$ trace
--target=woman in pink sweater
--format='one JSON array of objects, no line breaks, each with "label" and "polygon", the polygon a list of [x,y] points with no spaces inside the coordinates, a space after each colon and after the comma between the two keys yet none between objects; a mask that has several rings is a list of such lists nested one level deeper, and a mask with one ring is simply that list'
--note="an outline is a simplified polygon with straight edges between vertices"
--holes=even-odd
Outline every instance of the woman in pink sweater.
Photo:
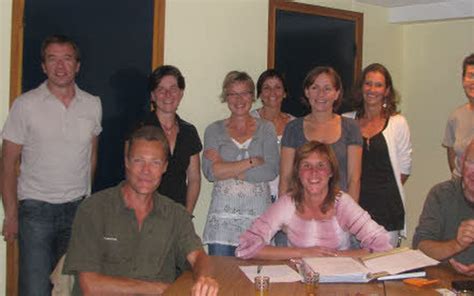
[{"label": "woman in pink sweater", "polygon": [[[319,142],[311,141],[298,148],[296,152],[291,183],[291,193],[280,197],[266,212],[254,221],[252,225],[240,238],[235,256],[246,259],[251,258],[277,260],[292,258],[324,256],[358,256],[375,251],[385,251],[391,249],[387,231],[371,219],[370,215],[357,204],[348,194],[341,191],[337,188],[338,178],[338,167],[336,158],[330,146]],[[276,247],[270,245],[270,240],[279,229],[287,233],[289,243],[289,247]],[[350,250],[349,234],[354,234],[361,243],[361,249]]]}]

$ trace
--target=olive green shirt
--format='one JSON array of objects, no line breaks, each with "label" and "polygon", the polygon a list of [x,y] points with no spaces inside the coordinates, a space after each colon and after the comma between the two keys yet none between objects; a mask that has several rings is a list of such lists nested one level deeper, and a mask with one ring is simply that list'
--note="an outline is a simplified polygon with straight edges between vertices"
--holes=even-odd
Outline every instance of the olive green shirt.
[{"label": "olive green shirt", "polygon": [[195,232],[191,217],[185,208],[164,196],[155,193],[153,197],[154,208],[143,221],[141,232],[139,230],[134,211],[126,207],[121,190],[123,183],[118,186],[101,191],[93,195],[82,203],[77,211],[67,254],[63,273],[76,275],[80,272],[95,272],[110,276],[118,276],[149,281],[173,282],[177,276],[177,270],[183,270],[186,262],[186,257],[189,253],[202,247],[202,242]]}]

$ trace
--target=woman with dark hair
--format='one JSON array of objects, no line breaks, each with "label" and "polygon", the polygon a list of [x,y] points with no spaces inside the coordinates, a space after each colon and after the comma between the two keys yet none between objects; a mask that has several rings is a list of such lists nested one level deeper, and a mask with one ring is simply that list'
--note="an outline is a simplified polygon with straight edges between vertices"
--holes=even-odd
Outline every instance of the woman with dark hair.
[{"label": "woman with dark hair", "polygon": [[174,66],[168,65],[163,65],[154,70],[149,79],[149,90],[151,94],[152,111],[145,116],[136,126],[152,125],[161,127],[169,143],[170,151],[168,158],[168,166],[167,170],[162,177],[158,192],[172,199],[186,207],[187,211],[192,214],[199,195],[201,182],[200,165],[200,159],[199,154],[202,149],[202,145],[195,127],[189,123],[180,118],[176,112],[183,96],[185,88],[185,80],[179,69]]},{"label": "woman with dark hair", "polygon": [[[256,118],[262,118],[272,123],[277,134],[278,145],[280,145],[282,136],[285,128],[288,123],[295,118],[290,114],[282,112],[281,107],[283,101],[287,95],[287,89],[284,77],[276,69],[268,69],[259,76],[257,83],[257,97],[261,99],[262,103],[262,107],[251,111],[251,115]],[[269,183],[273,203],[278,197],[278,192],[279,176]],[[274,239],[276,245],[281,245],[283,246],[287,244],[286,236],[282,232],[278,232]]]},{"label": "woman with dark hair", "polygon": [[223,83],[221,96],[222,102],[226,103],[230,111],[230,117],[210,124],[206,129],[204,139],[204,149],[202,165],[203,172],[207,179],[214,183],[211,202],[203,236],[203,242],[208,245],[209,255],[233,256],[241,233],[250,225],[252,221],[267,209],[271,202],[268,182],[272,180],[277,176],[279,158],[276,134],[273,125],[268,121],[252,117],[250,110],[255,99],[254,92],[255,86],[249,75],[245,72],[231,71],[226,76]]},{"label": "woman with dark hair", "polygon": [[[384,228],[372,220],[369,214],[365,211],[348,195],[338,189],[338,162],[332,149],[329,145],[311,141],[297,148],[295,155],[291,179],[291,191],[284,195],[263,214],[252,225],[240,238],[236,256],[246,259],[253,258],[279,260],[293,258],[324,256],[359,256],[374,251],[385,251],[391,249],[388,235]],[[290,247],[276,247],[269,245],[270,240],[275,233],[282,229],[287,233]],[[361,242],[362,250],[350,250],[350,234],[355,235]]]},{"label": "woman with dark hair", "polygon": [[376,222],[384,226],[389,232],[391,238],[390,242],[394,247],[399,246],[401,236],[405,236],[405,225],[404,194],[403,185],[409,177],[411,169],[411,147],[409,127],[404,117],[397,112],[397,96],[389,71],[382,64],[374,63],[365,68],[356,86],[354,96],[355,111],[343,115],[356,119],[360,127],[363,138],[363,148],[361,186],[359,203],[361,207],[368,211]]},{"label": "woman with dark hair", "polygon": [[293,168],[293,162],[296,148],[309,141],[315,141],[330,144],[335,152],[340,167],[340,188],[351,196],[354,200],[358,202],[361,168],[362,140],[359,127],[354,120],[340,116],[334,112],[340,105],[343,91],[341,79],[335,70],[330,67],[316,67],[308,73],[303,83],[305,99],[311,108],[311,113],[304,117],[293,120],[286,127],[283,135],[282,142],[280,168],[280,182],[279,189],[280,195],[288,192]]}]

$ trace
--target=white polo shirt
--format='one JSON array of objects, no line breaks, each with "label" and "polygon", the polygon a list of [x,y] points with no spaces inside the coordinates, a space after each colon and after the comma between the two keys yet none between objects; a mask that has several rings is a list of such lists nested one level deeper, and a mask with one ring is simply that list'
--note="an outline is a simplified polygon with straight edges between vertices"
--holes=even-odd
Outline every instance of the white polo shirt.
[{"label": "white polo shirt", "polygon": [[100,99],[81,90],[75,85],[75,96],[68,108],[51,93],[45,82],[37,88],[22,95],[15,100],[4,126],[2,134],[2,138],[22,146],[20,173],[18,184],[18,200],[33,199],[53,203],[64,203],[90,193],[91,159],[92,137],[99,135],[102,129],[101,124],[102,111]]}]

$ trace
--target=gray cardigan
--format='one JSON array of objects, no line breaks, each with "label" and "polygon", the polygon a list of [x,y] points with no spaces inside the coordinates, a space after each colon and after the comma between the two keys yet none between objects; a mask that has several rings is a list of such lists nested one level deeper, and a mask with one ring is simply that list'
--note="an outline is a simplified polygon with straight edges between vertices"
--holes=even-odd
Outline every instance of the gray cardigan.
[{"label": "gray cardigan", "polygon": [[[272,124],[262,119],[256,118],[257,127],[250,144],[248,148],[248,153],[250,157],[260,156],[264,158],[264,164],[250,169],[245,172],[245,181],[253,183],[272,181],[278,175],[279,169],[279,147],[277,141],[277,136],[274,128]],[[225,124],[225,120],[220,120],[211,124],[206,128],[204,136],[204,151],[211,149],[216,150],[224,161],[236,161],[239,155],[243,155],[243,151],[237,147],[229,136]],[[210,182],[217,181],[212,171],[212,162],[205,157],[203,152],[202,161],[202,169],[205,176]]]}]

